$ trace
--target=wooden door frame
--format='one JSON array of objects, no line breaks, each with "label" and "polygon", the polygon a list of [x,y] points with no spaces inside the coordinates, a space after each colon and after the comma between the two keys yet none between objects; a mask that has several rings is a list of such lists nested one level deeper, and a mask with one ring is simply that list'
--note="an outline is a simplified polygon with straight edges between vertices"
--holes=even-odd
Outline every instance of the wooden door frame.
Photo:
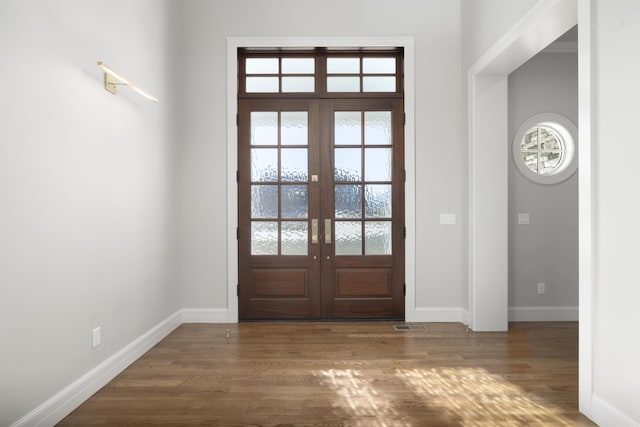
[{"label": "wooden door frame", "polygon": [[414,99],[415,95],[414,74],[414,37],[347,37],[343,38],[323,37],[227,37],[227,200],[227,273],[226,277],[227,289],[227,323],[238,323],[238,299],[237,295],[238,275],[238,242],[236,238],[238,211],[238,199],[236,177],[238,158],[236,114],[238,110],[238,71],[237,58],[238,48],[298,47],[323,47],[332,48],[357,47],[384,47],[391,48],[404,47],[404,101],[406,118],[405,135],[405,168],[406,172],[405,195],[405,223],[407,230],[407,237],[405,241],[405,277],[406,285],[405,308],[405,321],[416,321],[415,274],[416,261],[415,234],[416,226],[415,209],[415,115]]}]

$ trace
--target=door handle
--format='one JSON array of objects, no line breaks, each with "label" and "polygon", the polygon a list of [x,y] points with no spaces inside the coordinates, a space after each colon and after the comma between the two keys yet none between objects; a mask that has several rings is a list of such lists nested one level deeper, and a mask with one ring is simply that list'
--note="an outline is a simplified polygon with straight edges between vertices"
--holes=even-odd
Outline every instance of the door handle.
[{"label": "door handle", "polygon": [[332,240],[332,233],[331,229],[332,225],[332,220],[330,219],[325,219],[324,222],[324,235],[325,233],[324,239],[324,243],[327,244],[331,244]]},{"label": "door handle", "polygon": [[317,244],[319,243],[318,232],[318,219],[312,219],[311,222],[311,243],[313,244]]}]

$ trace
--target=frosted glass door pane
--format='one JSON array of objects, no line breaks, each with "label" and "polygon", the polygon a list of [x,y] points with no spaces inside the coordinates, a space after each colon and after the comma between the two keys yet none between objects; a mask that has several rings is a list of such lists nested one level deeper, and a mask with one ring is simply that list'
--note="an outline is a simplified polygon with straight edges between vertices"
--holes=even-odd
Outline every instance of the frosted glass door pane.
[{"label": "frosted glass door pane", "polygon": [[251,218],[278,218],[278,186],[274,185],[251,185]]},{"label": "frosted glass door pane", "polygon": [[251,150],[251,181],[258,182],[276,182],[278,175],[278,149],[267,149],[255,148]]},{"label": "frosted glass door pane", "polygon": [[336,255],[362,255],[362,223],[359,221],[351,221],[347,222],[343,221],[335,221],[335,251]]},{"label": "frosted glass door pane", "polygon": [[277,145],[278,141],[278,112],[251,112],[251,145]]},{"label": "frosted glass door pane", "polygon": [[391,218],[392,214],[391,206],[392,200],[392,185],[365,185],[365,218]]},{"label": "frosted glass door pane", "polygon": [[392,152],[391,148],[367,148],[365,151],[365,181],[391,181],[392,157]]},{"label": "frosted glass door pane", "polygon": [[281,112],[281,145],[308,145],[308,114],[305,110],[301,112]]},{"label": "frosted glass door pane", "polygon": [[288,182],[308,182],[308,173],[307,148],[298,149],[300,148],[293,149],[281,149],[281,180]]},{"label": "frosted glass door pane", "polygon": [[361,154],[362,150],[358,148],[336,148],[334,151],[335,176],[335,181],[360,181],[362,176],[361,169],[362,162],[361,159]]},{"label": "frosted glass door pane", "polygon": [[365,112],[365,145],[392,145],[391,130],[391,112]]},{"label": "frosted glass door pane", "polygon": [[361,218],[362,214],[361,197],[362,185],[335,185],[335,218]]},{"label": "frosted glass door pane", "polygon": [[278,255],[278,222],[251,222],[251,255]]},{"label": "frosted glass door pane", "polygon": [[365,222],[365,255],[388,255],[392,253],[392,240],[391,236],[392,228],[390,220],[383,222]]},{"label": "frosted glass door pane", "polygon": [[361,145],[362,131],[361,120],[361,112],[335,112],[334,125],[334,145]]},{"label": "frosted glass door pane", "polygon": [[[281,185],[281,201],[282,207],[281,218],[307,218],[308,212],[308,185]],[[275,196],[277,201],[277,193]]]},{"label": "frosted glass door pane", "polygon": [[308,226],[307,222],[297,221],[295,222],[282,222],[281,227],[281,247],[282,255],[307,255],[308,251]]}]

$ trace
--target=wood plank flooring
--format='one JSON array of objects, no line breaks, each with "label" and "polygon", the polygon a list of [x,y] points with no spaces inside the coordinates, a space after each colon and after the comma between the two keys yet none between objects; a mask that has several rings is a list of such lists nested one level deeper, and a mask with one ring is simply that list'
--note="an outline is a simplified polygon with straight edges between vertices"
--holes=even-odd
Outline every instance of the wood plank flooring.
[{"label": "wood plank flooring", "polygon": [[341,323],[283,323],[185,324],[177,329],[62,421],[59,425],[141,425],[145,424],[243,426],[502,426],[589,426],[594,425],[577,411],[577,365],[578,325],[572,322],[511,324],[509,333],[467,333],[464,325],[429,323],[426,330],[394,331],[392,327],[399,322]]}]

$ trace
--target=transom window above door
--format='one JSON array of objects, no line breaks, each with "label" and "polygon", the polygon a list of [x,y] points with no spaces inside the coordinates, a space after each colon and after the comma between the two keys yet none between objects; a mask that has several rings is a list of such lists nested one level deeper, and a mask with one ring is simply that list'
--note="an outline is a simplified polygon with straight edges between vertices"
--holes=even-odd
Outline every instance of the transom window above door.
[{"label": "transom window above door", "polygon": [[402,49],[389,50],[355,51],[342,50],[338,51],[328,51],[324,49],[291,52],[275,51],[260,51],[244,49],[239,51],[239,96],[255,97],[280,95],[284,97],[297,96],[308,96],[312,94],[316,96],[347,97],[356,94],[372,94],[376,96],[396,96],[402,93]]}]

